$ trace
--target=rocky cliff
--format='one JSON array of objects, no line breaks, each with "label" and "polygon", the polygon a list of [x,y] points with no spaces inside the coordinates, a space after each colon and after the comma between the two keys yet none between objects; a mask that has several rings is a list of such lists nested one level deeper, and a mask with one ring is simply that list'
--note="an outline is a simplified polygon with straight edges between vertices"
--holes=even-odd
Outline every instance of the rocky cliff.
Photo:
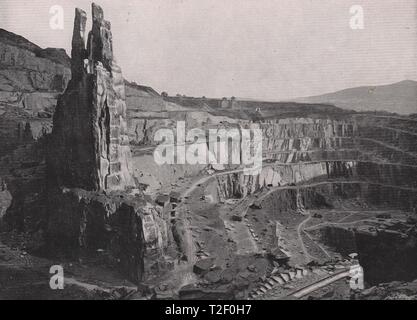
[{"label": "rocky cliff", "polygon": [[[86,47],[85,30],[87,17],[84,11],[77,9],[75,15],[71,68],[71,79],[63,94],[59,97],[53,117],[53,129],[51,134],[44,137],[41,133],[38,139],[34,138],[30,122],[20,129],[18,135],[20,144],[2,158],[1,176],[6,179],[1,181],[1,217],[7,211],[4,221],[12,228],[30,232],[40,231],[44,236],[47,252],[61,252],[73,257],[94,255],[97,251],[104,252],[109,262],[113,264],[131,280],[137,282],[164,268],[164,249],[168,244],[168,233],[163,212],[156,210],[136,186],[131,165],[131,154],[127,132],[127,118],[125,98],[125,81],[114,59],[110,23],[104,19],[103,10],[93,3],[92,10],[93,24]],[[21,159],[32,159],[28,163]],[[15,111],[21,110],[15,105]]]},{"label": "rocky cliff", "polygon": [[163,250],[168,244],[168,232],[162,212],[158,211],[140,195],[129,196],[116,193],[106,194],[77,189],[63,189],[48,193],[49,197],[47,238],[48,252],[56,252],[63,253],[70,257],[78,257],[93,256],[102,251],[107,258],[107,262],[114,266],[132,281],[138,283],[146,277],[150,277],[160,270],[166,268],[163,256]]},{"label": "rocky cliff", "polygon": [[50,48],[42,49],[22,37],[16,35],[0,28],[0,158],[22,145],[34,140],[51,131],[52,125],[51,120],[59,94],[65,89],[71,76],[70,67],[70,61],[63,49],[56,49]]},{"label": "rocky cliff", "polygon": [[[22,131],[26,128],[30,134],[35,140],[52,130],[52,119],[59,95],[64,92],[71,78],[71,60],[63,49],[48,48],[43,49],[26,39],[0,28],[0,157],[23,144],[20,139]],[[152,88],[125,81],[127,113],[131,114],[128,119],[134,118],[137,111],[165,110],[165,104],[161,96]],[[128,128],[131,137],[134,137],[135,126],[131,126],[129,121]]]},{"label": "rocky cliff", "polygon": [[371,285],[375,285],[382,282],[397,281],[413,281],[417,276],[416,270],[417,256],[416,245],[417,241],[416,232],[414,221],[410,220],[405,222],[393,219],[380,225],[370,223],[361,225],[354,229],[348,228],[328,226],[323,228],[319,232],[323,242],[330,246],[337,248],[338,251],[346,253],[353,252],[358,252],[360,259],[360,264],[364,269],[366,282]]},{"label": "rocky cliff", "polygon": [[87,17],[84,11],[76,8],[71,63],[72,77],[64,94],[59,98],[53,121],[53,130],[49,141],[48,162],[48,176],[49,190],[47,235],[50,243],[60,243],[73,254],[79,250],[90,252],[98,249],[107,251],[120,265],[124,273],[135,282],[141,281],[157,261],[163,261],[164,248],[168,245],[167,227],[162,212],[156,210],[145,198],[142,192],[137,188],[133,175],[130,146],[127,134],[127,118],[125,98],[125,84],[120,68],[116,65],[113,55],[112,39],[110,23],[104,19],[103,10],[93,3],[92,8],[93,25],[88,37],[88,44],[85,48],[85,29]]},{"label": "rocky cliff", "polygon": [[70,78],[69,59],[63,49],[42,49],[23,38],[8,32],[0,28],[0,105],[10,105],[24,109],[29,115],[43,117],[51,117],[56,103],[57,97],[65,88]]}]

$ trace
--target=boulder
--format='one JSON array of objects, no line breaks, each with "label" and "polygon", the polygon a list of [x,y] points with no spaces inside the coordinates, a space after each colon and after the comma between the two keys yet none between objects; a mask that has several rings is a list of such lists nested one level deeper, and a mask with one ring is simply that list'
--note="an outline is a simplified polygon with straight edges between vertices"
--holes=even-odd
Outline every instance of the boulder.
[{"label": "boulder", "polygon": [[253,209],[262,209],[262,205],[261,202],[257,201],[255,201],[255,202],[251,204],[250,208]]},{"label": "boulder", "polygon": [[174,191],[169,194],[170,201],[173,203],[177,203],[181,202],[181,196],[179,192],[176,192]]},{"label": "boulder", "polygon": [[204,278],[209,282],[214,284],[220,282],[222,274],[222,271],[220,270],[212,270],[205,274]]},{"label": "boulder", "polygon": [[158,195],[155,200],[155,203],[163,207],[168,203],[170,199],[168,195]]},{"label": "boulder", "polygon": [[193,267],[193,272],[197,274],[198,275],[203,275],[209,271],[210,271],[213,266],[214,268],[214,259],[210,258],[205,258],[207,259],[202,259],[196,262]]}]

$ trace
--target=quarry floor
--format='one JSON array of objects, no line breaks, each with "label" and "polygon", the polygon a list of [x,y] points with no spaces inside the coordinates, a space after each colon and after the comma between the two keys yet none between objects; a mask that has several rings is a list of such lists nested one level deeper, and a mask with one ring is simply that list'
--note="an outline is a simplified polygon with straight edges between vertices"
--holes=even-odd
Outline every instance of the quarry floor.
[{"label": "quarry floor", "polygon": [[[361,225],[390,223],[394,220],[406,220],[410,213],[399,210],[369,207],[356,199],[346,200],[338,204],[338,209],[292,211],[280,214],[279,221],[272,221],[274,214],[268,207],[260,209],[250,208],[254,201],[265,197],[277,189],[264,190],[262,193],[240,199],[231,199],[215,203],[205,196],[206,183],[213,177],[205,176],[189,182],[189,187],[177,189],[185,198],[175,219],[187,220],[188,231],[192,235],[188,238],[190,251],[187,253],[192,256],[190,266],[198,260],[214,259],[214,267],[225,271],[230,270],[238,276],[247,277],[247,269],[256,269],[255,276],[247,291],[256,290],[256,286],[261,284],[270,273],[277,272],[266,257],[269,249],[274,246],[274,231],[277,222],[282,226],[280,247],[290,254],[290,267],[300,266],[311,269],[310,274],[302,279],[297,279],[283,286],[276,286],[262,295],[261,299],[291,299],[291,294],[302,288],[311,286],[334,274],[338,270],[348,269],[350,265],[349,261],[339,253],[328,247],[315,237],[313,231],[325,226],[356,227]],[[302,299],[349,299],[352,293],[349,286],[349,279],[342,279],[333,282],[325,287],[315,291]],[[206,277],[202,279],[196,278],[194,284],[199,285],[206,285],[213,277]],[[236,215],[245,216],[241,221],[234,219]],[[278,189],[294,188],[291,186]]]},{"label": "quarry floor", "polygon": [[[311,287],[338,272],[349,268],[350,262],[332,248],[328,247],[315,235],[314,231],[325,226],[356,227],[365,224],[382,224],[395,220],[405,220],[409,213],[398,210],[368,207],[359,201],[351,200],[341,202],[337,209],[305,210],[280,213],[278,221],[271,207],[267,205],[259,209],[251,207],[254,201],[264,198],[276,190],[271,188],[257,194],[240,199],[231,199],[215,203],[205,197],[206,184],[213,176],[202,175],[191,179],[185,178],[172,185],[163,186],[160,192],[167,193],[174,191],[179,192],[183,200],[176,209],[176,218],[185,221],[188,262],[180,264],[163,278],[154,280],[153,285],[157,287],[159,281],[168,284],[177,294],[182,286],[191,285],[211,287],[218,276],[223,280],[214,287],[226,289],[239,277],[246,279],[249,284],[239,298],[279,300],[280,299],[295,299],[293,294],[301,289]],[[70,261],[57,258],[53,259],[41,258],[29,253],[27,236],[15,233],[1,233],[0,238],[0,299],[146,299],[155,298],[154,293],[144,294],[109,266],[104,263],[99,254],[93,259]],[[350,299],[352,295],[347,277],[315,290],[299,299]],[[257,290],[271,275],[285,273],[296,267],[308,269],[308,274],[301,278],[295,278],[283,285],[276,285],[256,297],[247,294]],[[277,222],[280,227],[280,236],[279,247],[291,255],[288,266],[284,267],[271,263],[267,254],[277,240],[275,236]],[[193,272],[193,266],[198,260],[213,258],[215,268],[222,271],[215,275],[200,277]],[[65,284],[64,290],[52,290],[48,284],[51,278],[50,267],[57,264],[64,266]],[[243,217],[240,221],[234,218],[238,215]]]}]

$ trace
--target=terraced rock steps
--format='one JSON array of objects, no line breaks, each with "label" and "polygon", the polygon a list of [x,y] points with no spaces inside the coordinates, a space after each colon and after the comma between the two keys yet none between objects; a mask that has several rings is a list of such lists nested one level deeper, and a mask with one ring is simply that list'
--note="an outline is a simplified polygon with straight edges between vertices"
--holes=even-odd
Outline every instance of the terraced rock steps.
[{"label": "terraced rock steps", "polygon": [[255,299],[259,298],[274,288],[278,286],[286,286],[290,284],[293,280],[297,279],[301,279],[309,275],[310,271],[307,268],[299,267],[298,268],[290,269],[284,272],[277,272],[273,273],[270,277],[266,278],[264,282],[257,288],[252,290],[249,294],[249,298]]}]

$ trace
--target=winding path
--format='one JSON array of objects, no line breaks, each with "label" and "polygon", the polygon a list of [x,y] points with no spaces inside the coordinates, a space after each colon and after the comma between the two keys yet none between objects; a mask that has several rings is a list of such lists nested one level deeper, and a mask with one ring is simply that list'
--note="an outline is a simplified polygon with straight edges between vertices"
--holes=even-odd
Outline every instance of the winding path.
[{"label": "winding path", "polygon": [[309,259],[311,260],[315,260],[315,257],[314,257],[309,254],[307,249],[302,238],[301,232],[304,231],[303,227],[307,222],[311,220],[311,216],[309,213],[306,219],[305,219],[298,225],[296,229],[299,242],[302,249],[303,253],[304,254],[306,263],[310,262]]}]

